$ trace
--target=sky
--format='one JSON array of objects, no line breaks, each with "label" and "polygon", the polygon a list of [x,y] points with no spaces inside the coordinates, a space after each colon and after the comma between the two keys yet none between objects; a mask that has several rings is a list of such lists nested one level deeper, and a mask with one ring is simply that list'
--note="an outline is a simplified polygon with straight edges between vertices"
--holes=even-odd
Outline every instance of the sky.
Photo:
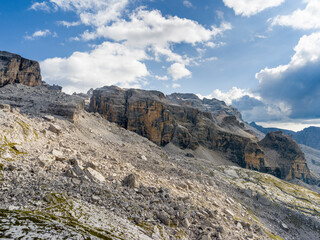
[{"label": "sky", "polygon": [[310,126],[320,126],[320,0],[314,0],[145,0],[1,0],[0,5],[0,50],[9,51],[40,62],[43,80],[51,84],[61,85],[66,93],[81,92],[107,85],[159,90],[167,94],[175,92],[196,93],[200,97],[217,98],[235,106],[240,110],[245,121],[255,121],[265,126],[272,126],[298,130]]}]

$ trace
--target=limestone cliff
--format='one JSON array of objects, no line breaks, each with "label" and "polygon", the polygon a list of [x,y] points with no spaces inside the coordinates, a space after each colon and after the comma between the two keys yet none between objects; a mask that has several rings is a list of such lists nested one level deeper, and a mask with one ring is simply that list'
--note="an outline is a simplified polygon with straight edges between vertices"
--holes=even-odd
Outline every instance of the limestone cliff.
[{"label": "limestone cliff", "polygon": [[[217,124],[213,113],[209,111],[203,111],[203,106],[201,101],[196,95],[188,96],[191,101],[186,101],[182,104],[178,104],[181,98],[170,96],[165,97],[163,93],[156,91],[149,91],[133,89],[126,90],[113,86],[94,90],[91,98],[89,111],[94,112],[98,112],[108,120],[149,139],[158,145],[163,146],[171,142],[179,147],[184,148],[196,149],[201,145],[216,151],[222,152],[232,161],[243,167],[259,170],[264,169],[263,152],[258,145],[253,143],[251,138],[233,133],[225,130]],[[240,123],[238,128],[244,128]]]},{"label": "limestone cliff", "polygon": [[0,88],[8,84],[18,83],[29,86],[33,87],[34,86],[40,86],[42,81],[40,70],[40,67],[38,62],[32,60],[26,59],[18,55],[3,51],[0,51]]},{"label": "limestone cliff", "polygon": [[297,178],[308,182],[311,180],[310,173],[308,166],[307,166],[305,157],[298,144],[294,141],[292,137],[288,136],[280,131],[268,133],[264,139],[259,142],[259,144],[266,153],[265,157],[266,167],[267,165],[266,171],[270,172],[279,177],[287,180],[291,180]]}]

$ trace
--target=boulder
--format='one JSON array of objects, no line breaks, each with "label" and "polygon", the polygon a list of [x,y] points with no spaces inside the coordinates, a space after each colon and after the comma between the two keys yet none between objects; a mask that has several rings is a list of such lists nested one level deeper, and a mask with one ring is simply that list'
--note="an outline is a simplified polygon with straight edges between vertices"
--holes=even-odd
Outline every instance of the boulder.
[{"label": "boulder", "polygon": [[134,174],[131,174],[127,176],[122,180],[122,185],[126,187],[132,188],[136,187],[136,178]]}]

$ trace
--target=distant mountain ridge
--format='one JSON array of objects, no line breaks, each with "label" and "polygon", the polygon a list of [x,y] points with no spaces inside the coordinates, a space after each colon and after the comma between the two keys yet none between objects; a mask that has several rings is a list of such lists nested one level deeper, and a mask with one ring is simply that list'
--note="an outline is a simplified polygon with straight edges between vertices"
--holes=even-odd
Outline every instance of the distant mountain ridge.
[{"label": "distant mountain ridge", "polygon": [[304,129],[300,131],[296,132],[289,130],[277,128],[265,128],[261,126],[256,124],[255,122],[251,122],[250,125],[265,134],[269,133],[270,132],[279,131],[279,130],[288,135],[291,135],[295,141],[296,141],[300,144],[301,144],[320,150],[320,127],[316,127],[312,126]]}]

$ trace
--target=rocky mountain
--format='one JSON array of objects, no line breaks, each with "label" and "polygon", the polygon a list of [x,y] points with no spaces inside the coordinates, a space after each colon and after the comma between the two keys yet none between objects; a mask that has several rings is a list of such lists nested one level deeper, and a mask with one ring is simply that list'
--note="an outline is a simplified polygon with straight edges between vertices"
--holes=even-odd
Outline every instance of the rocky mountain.
[{"label": "rocky mountain", "polygon": [[261,126],[256,124],[255,122],[251,122],[250,125],[265,134],[275,131],[279,131],[279,130],[288,135],[291,135],[294,139],[296,141],[300,144],[301,144],[320,150],[320,128],[311,126],[300,131],[296,132],[290,130],[275,128],[265,128]]},{"label": "rocky mountain", "polygon": [[283,179],[290,180],[295,178],[302,179],[309,183],[311,177],[309,169],[307,165],[305,157],[298,144],[290,137],[280,131],[268,133],[264,139],[259,142],[259,146],[261,146],[265,154],[265,164],[267,169],[274,172],[273,175]]},{"label": "rocky mountain", "polygon": [[38,86],[42,84],[41,78],[40,67],[38,62],[32,60],[26,59],[18,55],[3,51],[0,51],[0,87],[9,84],[18,83],[29,86]]},{"label": "rocky mountain", "polygon": [[[299,148],[293,140],[284,137],[275,139],[269,139],[271,135],[268,135],[263,141],[259,142],[252,131],[246,129],[245,125],[241,120],[241,115],[232,108],[229,108],[219,100],[200,100],[196,95],[190,94],[174,94],[167,96],[160,92],[156,91],[149,91],[133,89],[123,89],[113,86],[94,90],[91,98],[89,111],[99,113],[108,120],[115,123],[124,128],[145,137],[160,146],[164,146],[171,143],[183,149],[189,148],[195,150],[201,146],[216,152],[224,154],[229,160],[244,168],[254,169],[262,172],[266,172],[287,180],[298,178],[307,182],[311,181],[309,171],[307,167],[301,167],[306,160],[302,154],[293,158],[287,155],[282,158],[276,158],[273,156],[265,156],[280,150],[288,153],[291,149],[280,146],[293,146]],[[268,145],[267,148],[273,151],[265,151],[259,146],[271,141],[273,141],[273,145]],[[285,158],[286,164],[281,162]],[[295,169],[293,175],[291,168]],[[296,168],[297,163],[301,168]]]},{"label": "rocky mountain", "polygon": [[[270,149],[285,160],[294,159],[292,163],[295,167],[294,176],[299,175],[297,163],[303,165],[301,152],[291,140],[278,133],[271,134],[260,142],[244,126],[238,116],[225,116],[218,122],[211,112],[173,102],[158,91],[126,90],[114,87],[107,87],[93,91],[90,110],[99,110],[102,114],[85,111],[85,95],[69,95],[62,93],[59,87],[46,85],[32,87],[19,84],[8,84],[0,89],[0,239],[144,239],[167,240],[171,239],[214,240],[228,239],[251,240],[280,239],[293,240],[298,239],[318,240],[320,233],[320,195],[304,187],[282,180],[271,175],[251,170],[239,167],[240,160],[244,159],[248,165]],[[268,158],[264,156],[263,163],[268,164]]]}]

